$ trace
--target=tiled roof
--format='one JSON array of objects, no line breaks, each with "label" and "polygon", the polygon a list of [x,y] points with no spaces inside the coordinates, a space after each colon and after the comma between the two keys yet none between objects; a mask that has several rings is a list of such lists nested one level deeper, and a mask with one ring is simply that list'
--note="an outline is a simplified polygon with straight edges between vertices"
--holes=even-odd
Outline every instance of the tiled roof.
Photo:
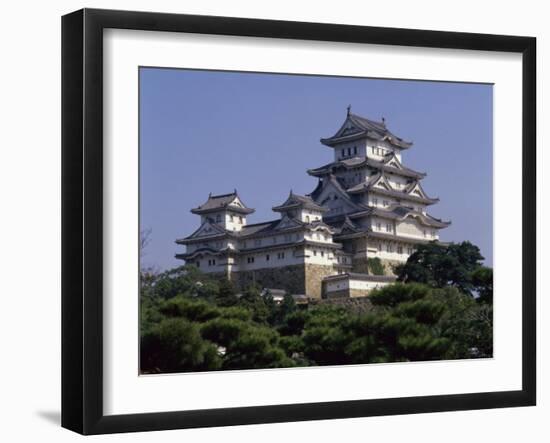
[{"label": "tiled roof", "polygon": [[[391,144],[402,149],[409,148],[413,143],[407,142],[393,134],[386,126],[385,121],[379,122],[348,112],[346,120],[336,134],[329,138],[321,139],[322,143],[328,146],[334,146],[335,144],[350,140],[350,141],[364,137],[377,140],[386,140]],[[352,129],[345,128],[348,123],[351,123]]]},{"label": "tiled roof", "polygon": [[238,195],[236,189],[233,193],[217,195],[210,194],[206,202],[196,208],[192,209],[191,212],[197,214],[212,212],[223,209],[231,209],[232,211],[247,214],[253,213],[255,209],[249,208],[243,205],[242,207],[238,205],[233,203],[236,197],[240,200],[240,197]]},{"label": "tiled roof", "polygon": [[[381,175],[377,174],[371,177],[368,182],[360,183],[348,189],[347,192],[351,194],[360,193],[370,191],[384,195],[406,200],[415,201],[425,204],[433,204],[439,201],[439,199],[426,197],[426,198],[408,193],[412,189],[410,185],[402,191],[373,187],[376,181]],[[412,184],[416,186],[416,183]]]},{"label": "tiled roof", "polygon": [[322,212],[326,212],[326,209],[319,205],[309,196],[304,196],[296,194],[291,191],[287,199],[283,204],[273,207],[272,210],[278,212],[282,212],[294,208],[303,208],[310,209]]},{"label": "tiled roof", "polygon": [[389,165],[384,162],[378,161],[368,157],[355,157],[347,159],[343,159],[336,162],[332,162],[317,168],[307,170],[309,175],[320,177],[327,175],[340,168],[350,169],[355,167],[368,166],[372,168],[388,172],[397,175],[414,178],[422,178],[426,176],[425,173],[416,171],[406,167],[398,168]]},{"label": "tiled roof", "polygon": [[373,215],[377,215],[381,217],[390,219],[401,220],[410,215],[413,215],[421,220],[422,224],[432,227],[441,228],[447,227],[452,223],[446,222],[408,207],[400,205],[396,205],[388,209],[376,208],[372,208],[371,213]]}]

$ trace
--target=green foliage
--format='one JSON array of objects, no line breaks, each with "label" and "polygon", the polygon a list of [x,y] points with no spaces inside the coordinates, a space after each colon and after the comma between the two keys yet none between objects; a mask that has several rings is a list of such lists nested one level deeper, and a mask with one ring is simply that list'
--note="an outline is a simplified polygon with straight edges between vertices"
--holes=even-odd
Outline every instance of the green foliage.
[{"label": "green foliage", "polygon": [[478,301],[481,303],[493,304],[493,272],[492,268],[485,267],[481,267],[472,272],[472,282],[474,289],[478,294]]},{"label": "green foliage", "polygon": [[478,247],[466,241],[458,244],[453,243],[447,246],[434,242],[418,246],[415,252],[410,256],[405,264],[399,265],[395,269],[399,281],[424,283],[430,286],[442,288],[446,286],[454,286],[466,294],[473,295],[475,288],[472,279],[473,273],[481,267],[481,260],[483,260]]},{"label": "green foliage", "polygon": [[213,370],[221,368],[222,362],[214,345],[206,341],[201,337],[198,325],[181,318],[169,318],[162,321],[150,329],[142,336],[140,354],[142,372],[148,373],[161,372],[172,372]]},{"label": "green foliage", "polygon": [[183,317],[190,321],[199,322],[203,322],[219,316],[221,311],[215,305],[203,300],[194,300],[182,296],[178,296],[163,302],[160,306],[159,310],[165,317]]},{"label": "green foliage", "polygon": [[259,323],[266,324],[271,312],[270,310],[273,306],[273,302],[271,298],[266,301],[262,295],[260,288],[254,285],[249,285],[246,289],[238,301],[239,306],[243,307],[251,312],[253,320]]},{"label": "green foliage", "polygon": [[219,289],[217,294],[214,294],[214,298],[215,302],[218,306],[225,307],[234,306],[238,304],[239,300],[237,296],[237,291],[234,283],[228,280],[223,280],[219,285]]},{"label": "green foliage", "polygon": [[396,283],[395,284],[386,286],[372,291],[369,295],[369,299],[374,306],[387,307],[394,307],[404,302],[414,301],[423,298],[429,292],[430,288],[425,285],[412,283],[408,284]]},{"label": "green foliage", "polygon": [[367,259],[367,266],[370,273],[374,275],[384,275],[384,267],[379,257],[372,257]]},{"label": "green foliage", "polygon": [[405,265],[398,267],[400,282],[374,290],[369,295],[369,310],[355,310],[328,303],[312,304],[307,308],[298,307],[290,295],[277,305],[269,293],[262,294],[258,286],[249,286],[239,296],[233,282],[209,279],[194,267],[183,267],[157,274],[143,272],[141,276],[141,370],[147,373],[201,371],[228,369],[267,368],[320,365],[362,364],[367,363],[492,357],[493,347],[492,324],[492,270],[481,266],[479,250],[467,242],[446,247],[435,243],[421,246]]}]

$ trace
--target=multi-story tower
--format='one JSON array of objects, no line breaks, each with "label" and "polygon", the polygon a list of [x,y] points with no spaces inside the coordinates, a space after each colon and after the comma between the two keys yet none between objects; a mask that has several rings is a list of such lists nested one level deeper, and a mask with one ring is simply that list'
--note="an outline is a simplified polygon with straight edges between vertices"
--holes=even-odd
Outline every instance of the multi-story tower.
[{"label": "multi-story tower", "polygon": [[392,264],[406,261],[417,244],[439,239],[439,230],[451,224],[430,216],[427,212],[427,207],[437,202],[437,198],[428,197],[420,182],[427,174],[404,167],[401,154],[412,146],[412,142],[406,142],[389,131],[384,120],[377,122],[352,114],[349,107],[346,118],[340,129],[331,137],[321,139],[321,143],[334,150],[334,161],[319,168],[308,170],[309,175],[320,178],[317,187],[310,195],[315,202],[327,209],[322,220],[336,229],[334,241],[342,243],[345,252],[353,254],[353,271],[358,272],[368,272],[367,259],[377,257],[381,259],[390,273]]}]

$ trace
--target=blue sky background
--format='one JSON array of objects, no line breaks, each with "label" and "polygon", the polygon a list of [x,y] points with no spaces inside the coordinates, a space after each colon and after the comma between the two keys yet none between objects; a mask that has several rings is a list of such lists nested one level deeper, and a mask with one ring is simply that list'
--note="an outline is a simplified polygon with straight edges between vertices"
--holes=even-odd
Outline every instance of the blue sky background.
[{"label": "blue sky background", "polygon": [[422,182],[428,195],[440,197],[441,201],[428,209],[436,217],[452,221],[452,226],[440,232],[443,242],[469,240],[480,247],[488,265],[492,265],[493,232],[492,201],[492,134],[493,90],[491,85],[438,82],[220,72],[149,68],[141,68],[140,73],[140,221],[142,229],[151,229],[150,242],[142,259],[142,266],[153,266],[160,270],[184,264],[173,256],[184,249],[173,241],[188,235],[199,226],[199,217],[188,212],[206,200],[210,191],[215,194],[232,192],[236,187],[245,204],[257,210],[249,218],[249,224],[279,217],[270,208],[283,202],[291,189],[302,194],[312,192],[317,180],[307,175],[306,170],[333,161],[333,150],[319,143],[320,138],[333,135],[345,119],[346,107],[351,104],[353,113],[377,120],[384,116],[388,127],[393,133],[415,144],[403,154],[404,165],[429,174]]}]

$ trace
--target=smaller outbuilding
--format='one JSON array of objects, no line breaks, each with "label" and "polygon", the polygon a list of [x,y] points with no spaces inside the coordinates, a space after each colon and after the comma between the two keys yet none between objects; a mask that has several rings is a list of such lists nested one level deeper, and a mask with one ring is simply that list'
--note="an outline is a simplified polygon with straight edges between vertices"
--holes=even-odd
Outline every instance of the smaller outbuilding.
[{"label": "smaller outbuilding", "polygon": [[354,298],[367,296],[374,289],[396,282],[396,276],[377,275],[358,273],[341,273],[323,278],[323,298],[331,299],[332,298]]}]

